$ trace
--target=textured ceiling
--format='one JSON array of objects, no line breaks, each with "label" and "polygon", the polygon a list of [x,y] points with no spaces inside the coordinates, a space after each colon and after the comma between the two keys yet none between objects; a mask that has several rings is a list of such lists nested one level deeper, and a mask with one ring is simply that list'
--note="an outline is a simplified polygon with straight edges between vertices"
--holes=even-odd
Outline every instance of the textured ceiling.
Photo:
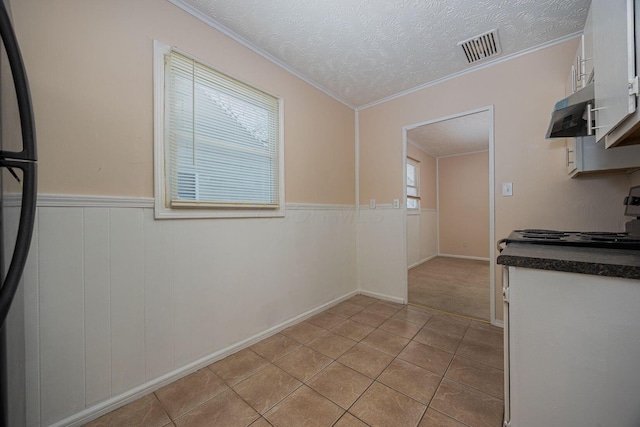
[{"label": "textured ceiling", "polygon": [[489,113],[485,111],[425,125],[407,131],[407,138],[422,149],[434,157],[441,157],[481,151],[489,149],[489,132],[490,118]]},{"label": "textured ceiling", "polygon": [[168,0],[184,9],[228,31],[253,47],[265,52],[314,83],[333,96],[353,106],[362,106],[469,69],[461,49],[456,43],[492,29],[498,29],[502,52],[495,60],[564,38],[583,30],[590,0],[287,0]]}]

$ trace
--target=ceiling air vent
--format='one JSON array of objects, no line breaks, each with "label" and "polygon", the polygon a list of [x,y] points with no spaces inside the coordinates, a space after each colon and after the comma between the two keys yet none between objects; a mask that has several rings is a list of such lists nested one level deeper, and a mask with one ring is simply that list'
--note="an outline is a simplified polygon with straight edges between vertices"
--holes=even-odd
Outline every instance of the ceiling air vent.
[{"label": "ceiling air vent", "polygon": [[457,43],[457,45],[462,47],[466,58],[469,64],[473,64],[480,61],[499,55],[501,50],[498,38],[497,30],[494,29],[485,33]]}]

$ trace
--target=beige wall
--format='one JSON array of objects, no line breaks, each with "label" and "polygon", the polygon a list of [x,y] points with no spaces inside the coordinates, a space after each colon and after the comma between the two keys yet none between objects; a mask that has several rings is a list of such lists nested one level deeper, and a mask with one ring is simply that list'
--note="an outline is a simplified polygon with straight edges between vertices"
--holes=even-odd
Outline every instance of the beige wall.
[{"label": "beige wall", "polygon": [[420,162],[420,192],[421,202],[420,200],[421,209],[436,209],[437,204],[436,199],[436,183],[437,181],[436,176],[437,172],[436,165],[436,159],[424,151],[409,143],[407,145],[407,155]]},{"label": "beige wall", "polygon": [[486,258],[490,255],[489,246],[489,154],[488,151],[478,153],[438,158],[439,214],[440,254]]},{"label": "beige wall", "polygon": [[[392,198],[401,198],[403,182],[402,159],[402,127],[488,106],[494,105],[495,169],[495,239],[506,236],[511,230],[525,227],[538,228],[622,230],[625,222],[620,203],[629,188],[629,178],[623,175],[585,179],[569,179],[565,170],[565,140],[548,141],[544,139],[551,109],[556,101],[564,96],[564,86],[577,45],[577,40],[573,40],[534,52],[470,73],[363,110],[359,111],[360,153],[360,204],[374,197],[380,203],[391,203]],[[496,316],[501,319],[500,274],[496,274]],[[501,182],[513,182],[513,197],[500,197]]]},{"label": "beige wall", "polygon": [[152,0],[60,0],[54,1],[21,0],[12,2],[15,25],[30,80],[38,131],[40,163],[40,193],[48,193],[153,197],[152,43],[154,39],[180,48],[223,70],[284,98],[285,102],[285,152],[286,202],[354,204],[354,111],[348,108],[166,1]]}]

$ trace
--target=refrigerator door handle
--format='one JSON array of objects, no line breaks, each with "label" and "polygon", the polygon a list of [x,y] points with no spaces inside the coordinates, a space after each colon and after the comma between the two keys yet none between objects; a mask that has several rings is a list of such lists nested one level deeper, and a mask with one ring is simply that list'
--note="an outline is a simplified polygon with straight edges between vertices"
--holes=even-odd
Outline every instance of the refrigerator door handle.
[{"label": "refrigerator door handle", "polygon": [[28,81],[25,68],[12,24],[5,5],[3,1],[0,1],[0,35],[6,51],[14,82],[20,119],[23,145],[22,151],[18,152],[0,150],[0,157],[5,158],[18,159],[36,161],[37,157],[35,130],[35,124],[29,87]]},{"label": "refrigerator door handle", "polygon": [[36,192],[37,168],[36,163],[32,162],[13,161],[0,159],[0,167],[9,167],[22,170],[24,183],[23,185],[22,202],[17,236],[12,259],[11,259],[4,282],[0,290],[0,329],[3,327],[13,299],[19,285],[28,255],[33,233],[33,227],[35,219],[37,190]]}]

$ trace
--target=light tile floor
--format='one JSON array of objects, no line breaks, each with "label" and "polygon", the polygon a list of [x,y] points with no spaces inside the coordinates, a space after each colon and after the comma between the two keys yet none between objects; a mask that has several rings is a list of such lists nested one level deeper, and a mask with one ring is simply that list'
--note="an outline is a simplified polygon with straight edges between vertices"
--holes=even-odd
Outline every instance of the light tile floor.
[{"label": "light tile floor", "polygon": [[487,321],[490,319],[490,271],[493,266],[491,262],[477,260],[438,256],[408,270],[408,299],[410,303],[433,308],[439,310]]},{"label": "light tile floor", "polygon": [[213,364],[92,422],[87,426],[146,426],[301,427],[305,426],[330,427],[387,426],[501,427],[503,411],[503,369],[502,330],[490,325],[419,308],[386,302],[359,295]]}]

